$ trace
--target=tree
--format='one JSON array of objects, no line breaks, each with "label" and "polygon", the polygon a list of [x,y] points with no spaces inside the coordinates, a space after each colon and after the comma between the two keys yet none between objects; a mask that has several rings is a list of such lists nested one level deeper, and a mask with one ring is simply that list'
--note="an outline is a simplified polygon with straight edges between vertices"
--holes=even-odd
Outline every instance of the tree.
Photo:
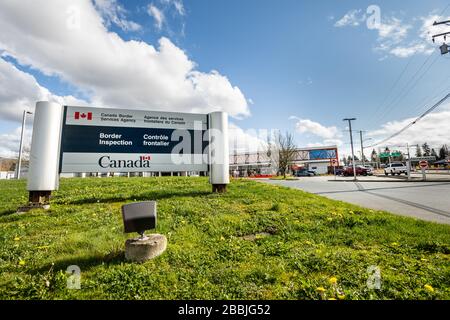
[{"label": "tree", "polygon": [[378,158],[378,155],[376,151],[375,150],[374,148],[371,154],[371,162],[377,162]]},{"label": "tree", "polygon": [[293,135],[287,132],[283,135],[279,132],[276,132],[274,135],[273,140],[269,140],[267,144],[268,148],[267,153],[273,163],[278,170],[283,176],[285,178],[290,166],[295,159],[297,152],[297,148],[294,142]]},{"label": "tree", "polygon": [[447,145],[444,145],[440,148],[439,153],[439,160],[443,160],[446,159],[446,158],[448,154],[448,150]]},{"label": "tree", "polygon": [[416,157],[422,157],[422,151],[420,146],[418,145],[420,144],[417,144],[416,151]]},{"label": "tree", "polygon": [[403,153],[400,151],[396,150],[391,153],[397,153],[401,155],[397,156],[394,156],[390,159],[393,161],[403,161],[404,159]]},{"label": "tree", "polygon": [[431,151],[431,156],[434,156],[436,160],[437,158],[438,160],[438,156],[434,148],[432,148]]},{"label": "tree", "polygon": [[[380,156],[380,163],[384,163],[385,164],[389,162],[389,157],[383,157],[381,158]],[[390,151],[389,147],[386,146],[383,152],[385,154],[390,154],[391,151]]]},{"label": "tree", "polygon": [[422,146],[423,151],[423,155],[426,156],[430,156],[431,154],[431,150],[428,144],[425,142]]}]

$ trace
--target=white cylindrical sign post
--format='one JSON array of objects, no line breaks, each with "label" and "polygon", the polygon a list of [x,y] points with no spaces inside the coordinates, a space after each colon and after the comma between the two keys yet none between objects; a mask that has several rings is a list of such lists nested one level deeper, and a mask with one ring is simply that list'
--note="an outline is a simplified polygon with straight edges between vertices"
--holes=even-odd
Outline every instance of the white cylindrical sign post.
[{"label": "white cylindrical sign post", "polygon": [[51,191],[59,189],[59,173],[58,166],[59,166],[61,130],[63,115],[63,106],[56,103],[45,101],[41,101],[36,103],[31,146],[27,189],[30,193],[30,202],[35,205],[48,203],[49,198]]},{"label": "white cylindrical sign post", "polygon": [[226,185],[230,183],[229,174],[229,156],[228,133],[228,114],[224,112],[214,112],[209,114],[209,154],[210,176],[210,182],[213,187],[213,192],[226,192]]}]

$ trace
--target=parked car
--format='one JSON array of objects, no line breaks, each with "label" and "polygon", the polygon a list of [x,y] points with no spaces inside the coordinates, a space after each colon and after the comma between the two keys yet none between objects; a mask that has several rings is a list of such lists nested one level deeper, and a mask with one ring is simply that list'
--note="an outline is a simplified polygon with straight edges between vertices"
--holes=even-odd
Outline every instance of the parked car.
[{"label": "parked car", "polygon": [[367,169],[367,174],[371,176],[372,176],[374,172],[374,168],[373,167],[369,165],[366,165],[363,167]]},{"label": "parked car", "polygon": [[[360,175],[367,176],[368,174],[368,170],[364,167],[360,166],[356,166],[356,175]],[[353,170],[353,166],[349,166],[345,168],[344,167],[343,175],[346,176],[350,176],[354,175]]]},{"label": "parked car", "polygon": [[299,177],[302,176],[314,176],[315,174],[316,173],[312,173],[312,172],[305,169],[301,169],[296,171],[295,176]]},{"label": "parked car", "polygon": [[308,172],[312,173],[315,177],[317,174],[316,172],[312,170],[308,170]]},{"label": "parked car", "polygon": [[390,174],[394,176],[395,174],[399,175],[403,173],[406,175],[407,175],[407,166],[403,163],[390,163],[392,164],[387,164],[384,169],[384,172],[386,176]]}]

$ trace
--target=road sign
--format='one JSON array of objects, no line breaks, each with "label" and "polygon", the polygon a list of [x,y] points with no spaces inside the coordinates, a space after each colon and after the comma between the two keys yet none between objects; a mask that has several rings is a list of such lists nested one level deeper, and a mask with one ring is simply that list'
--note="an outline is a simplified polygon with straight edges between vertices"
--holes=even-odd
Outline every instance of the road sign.
[{"label": "road sign", "polygon": [[419,164],[419,166],[423,169],[427,169],[428,167],[428,161],[422,160],[424,161],[420,161]]},{"label": "road sign", "polygon": [[413,157],[409,160],[412,161],[416,162],[423,161],[435,161],[436,159],[436,157],[434,156],[425,156],[421,157]]},{"label": "road sign", "polygon": [[381,153],[379,155],[380,158],[397,157],[400,157],[402,155],[401,152],[397,152],[399,151],[390,153],[389,152]]},{"label": "road sign", "polygon": [[[333,159],[331,160],[332,166],[336,167],[334,166],[337,166],[338,162],[337,163],[337,159]],[[450,160],[449,161],[450,163]]]},{"label": "road sign", "polygon": [[[208,171],[207,158],[203,156],[207,149],[207,114],[177,113],[154,111],[94,108],[65,106],[62,130],[60,172],[98,172],[181,171]],[[182,162],[174,161],[174,157],[179,157]],[[186,142],[182,147],[180,142]]]}]

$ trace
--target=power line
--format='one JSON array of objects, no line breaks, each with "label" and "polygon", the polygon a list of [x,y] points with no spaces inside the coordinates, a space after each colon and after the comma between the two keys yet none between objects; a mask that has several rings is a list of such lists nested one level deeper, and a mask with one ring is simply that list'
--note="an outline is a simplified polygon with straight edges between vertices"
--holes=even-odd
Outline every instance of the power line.
[{"label": "power line", "polygon": [[447,95],[427,110],[413,121],[407,125],[397,132],[379,142],[374,144],[370,146],[364,147],[367,148],[371,148],[380,145],[399,135],[415,124],[419,121],[424,117],[430,113],[449,98],[450,98],[450,93],[447,94]]},{"label": "power line", "polygon": [[442,16],[447,10],[450,6],[450,2],[442,11],[439,15]]},{"label": "power line", "polygon": [[[394,108],[389,109],[390,106],[394,105],[394,102],[400,102],[417,84],[429,70],[436,61],[436,58],[425,71],[413,85],[403,94],[402,94],[407,88],[410,83],[417,75],[420,71],[428,62],[431,57],[431,54],[416,72],[414,75],[406,84],[402,89],[400,94],[395,97],[387,107],[385,105],[393,90],[397,85],[400,81],[403,76],[411,63],[415,55],[412,55],[405,67],[389,90],[383,101],[370,118],[378,116],[380,110],[382,109],[381,118],[374,122],[379,122],[385,118]],[[450,6],[450,2],[441,12],[439,16],[442,16],[447,10]],[[427,45],[428,45],[425,39],[421,40]],[[384,109],[387,112],[383,112]],[[398,98],[401,96],[400,100]]]},{"label": "power line", "polygon": [[384,109],[385,104],[390,96],[393,90],[397,85],[405,73],[412,61],[415,56],[413,55],[412,55],[409,60],[405,67],[404,67],[402,71],[396,80],[390,88],[387,95],[385,97],[380,104],[380,105],[376,110],[375,112],[370,118],[377,116],[379,111],[382,109]]},{"label": "power line", "polygon": [[[440,56],[436,55],[434,59],[417,79],[415,79],[422,69],[428,62],[431,59],[432,55],[430,55],[416,72],[412,78],[406,84],[403,88],[400,94],[387,106],[386,111],[376,122],[380,122],[386,118],[393,110],[397,104],[398,105],[402,100],[419,82],[428,72],[431,68],[436,62],[438,57]],[[411,86],[411,81],[412,81],[415,80],[412,85]]]},{"label": "power line", "polygon": [[423,99],[410,110],[412,110],[412,114],[414,114],[421,111],[423,108],[427,106],[426,100],[431,102],[435,100],[450,90],[450,87],[449,87],[447,82],[450,78],[449,76],[447,79],[443,80],[441,85],[434,92]]}]

